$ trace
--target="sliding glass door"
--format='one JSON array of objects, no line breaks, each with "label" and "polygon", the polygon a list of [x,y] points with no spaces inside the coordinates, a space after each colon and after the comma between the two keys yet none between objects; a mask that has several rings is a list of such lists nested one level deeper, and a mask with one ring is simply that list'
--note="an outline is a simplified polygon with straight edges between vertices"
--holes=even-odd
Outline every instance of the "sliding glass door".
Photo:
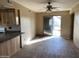
[{"label": "sliding glass door", "polygon": [[61,34],[61,16],[44,16],[43,25],[44,34],[55,36],[60,36]]},{"label": "sliding glass door", "polygon": [[43,25],[44,34],[52,35],[52,31],[53,25],[52,27],[53,23],[52,25],[53,21],[51,16],[44,16],[43,24],[44,26]]}]

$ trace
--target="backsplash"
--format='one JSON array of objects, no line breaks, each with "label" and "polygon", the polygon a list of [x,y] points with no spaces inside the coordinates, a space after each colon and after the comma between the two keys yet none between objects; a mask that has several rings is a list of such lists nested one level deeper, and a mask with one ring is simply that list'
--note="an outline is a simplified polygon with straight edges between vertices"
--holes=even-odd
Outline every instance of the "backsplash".
[{"label": "backsplash", "polygon": [[16,25],[17,26],[10,26],[5,29],[8,31],[20,31],[20,26]]}]

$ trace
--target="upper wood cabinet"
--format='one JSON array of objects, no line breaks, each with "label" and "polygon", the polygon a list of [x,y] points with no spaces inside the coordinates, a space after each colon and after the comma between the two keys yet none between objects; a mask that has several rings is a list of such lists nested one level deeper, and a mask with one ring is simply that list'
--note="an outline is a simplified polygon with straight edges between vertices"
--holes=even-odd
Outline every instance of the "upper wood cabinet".
[{"label": "upper wood cabinet", "polygon": [[16,25],[16,16],[15,9],[0,9],[0,25],[11,26],[12,25]]}]

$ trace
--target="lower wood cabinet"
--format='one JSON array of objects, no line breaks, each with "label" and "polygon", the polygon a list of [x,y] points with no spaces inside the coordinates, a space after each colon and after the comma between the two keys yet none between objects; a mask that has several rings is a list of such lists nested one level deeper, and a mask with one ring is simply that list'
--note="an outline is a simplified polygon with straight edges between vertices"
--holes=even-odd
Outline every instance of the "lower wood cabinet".
[{"label": "lower wood cabinet", "polygon": [[16,53],[16,52],[20,50],[20,36],[18,36],[14,38],[1,43],[0,44],[0,57],[9,57]]}]

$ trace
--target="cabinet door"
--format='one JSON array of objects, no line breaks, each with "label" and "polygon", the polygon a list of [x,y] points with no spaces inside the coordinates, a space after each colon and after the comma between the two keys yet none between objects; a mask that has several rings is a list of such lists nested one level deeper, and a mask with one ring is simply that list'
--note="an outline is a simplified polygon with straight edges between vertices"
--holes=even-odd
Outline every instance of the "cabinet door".
[{"label": "cabinet door", "polygon": [[15,45],[15,49],[17,52],[20,48],[20,36],[18,36],[14,39],[16,40],[15,44],[16,46]]},{"label": "cabinet door", "polygon": [[6,20],[6,25],[8,26],[12,24],[11,22],[12,20],[11,12],[9,10],[5,13],[7,14],[6,17],[7,17]]},{"label": "cabinet door", "polygon": [[6,27],[7,23],[10,24],[9,20],[8,22],[9,18],[9,13],[7,9],[2,9],[1,11],[0,9],[1,15],[1,25],[5,25]]},{"label": "cabinet door", "polygon": [[15,10],[13,10],[12,13],[12,24],[16,25],[16,17]]},{"label": "cabinet door", "polygon": [[2,20],[1,13],[0,11],[0,26],[2,24]]},{"label": "cabinet door", "polygon": [[0,9],[0,24],[3,25],[9,26],[14,25],[16,25],[16,18],[15,9]]},{"label": "cabinet door", "polygon": [[8,9],[7,15],[8,19],[7,17],[7,25],[15,25],[16,23],[16,17],[15,10],[13,9],[9,10]]},{"label": "cabinet door", "polygon": [[10,50],[10,55],[12,55],[18,51],[19,49],[20,51],[20,40],[19,36],[16,37],[10,40],[10,48],[9,52]]},{"label": "cabinet door", "polygon": [[3,10],[1,16],[2,14],[1,18],[2,16],[2,25],[6,25],[6,22],[8,17],[7,12]]},{"label": "cabinet door", "polygon": [[7,43],[10,41],[5,41],[7,42],[0,43],[0,57],[8,57],[9,55],[9,48],[7,47],[11,46]]}]

